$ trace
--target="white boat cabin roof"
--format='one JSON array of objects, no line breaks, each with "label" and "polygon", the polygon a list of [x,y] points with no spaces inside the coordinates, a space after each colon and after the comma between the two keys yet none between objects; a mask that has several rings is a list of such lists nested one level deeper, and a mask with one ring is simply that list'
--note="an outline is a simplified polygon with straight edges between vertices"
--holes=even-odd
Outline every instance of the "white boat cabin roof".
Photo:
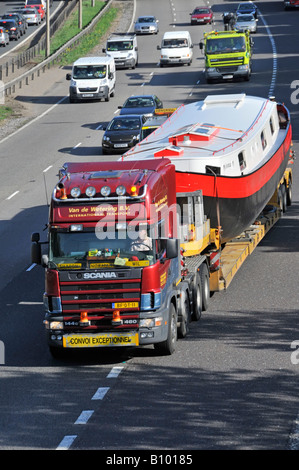
[{"label": "white boat cabin roof", "polygon": [[[205,172],[205,164],[209,164],[223,166],[222,174],[240,174],[238,159],[239,152],[244,152],[243,160],[247,159],[247,165],[240,169],[245,172],[250,172],[264,161],[276,142],[279,130],[279,126],[276,103],[268,99],[240,94],[230,94],[226,95],[209,95],[204,100],[181,106],[157,129],[133,148],[124,154],[122,158],[135,160],[167,157],[171,159],[179,171]],[[264,146],[263,138],[268,143]],[[236,157],[236,164],[232,163]]]}]

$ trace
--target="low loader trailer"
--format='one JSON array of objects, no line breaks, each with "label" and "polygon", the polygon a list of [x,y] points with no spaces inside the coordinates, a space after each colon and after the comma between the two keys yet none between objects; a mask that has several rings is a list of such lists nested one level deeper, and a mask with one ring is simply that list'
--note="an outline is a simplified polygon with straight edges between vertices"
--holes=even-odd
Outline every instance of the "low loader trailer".
[{"label": "low loader trailer", "polygon": [[211,292],[226,289],[241,265],[279,218],[291,201],[292,171],[287,170],[269,204],[254,225],[236,239],[221,245],[221,227],[210,227],[210,221],[205,215],[203,199],[201,190],[185,193],[175,193],[175,166],[166,158],[156,158],[152,160],[74,163],[65,163],[59,174],[59,180],[53,191],[49,213],[47,241],[40,241],[40,233],[32,233],[31,260],[45,268],[44,321],[47,340],[51,353],[56,357],[68,351],[81,348],[154,346],[161,354],[173,354],[178,337],[185,337],[188,333],[190,322],[199,320],[202,312],[208,308]]}]

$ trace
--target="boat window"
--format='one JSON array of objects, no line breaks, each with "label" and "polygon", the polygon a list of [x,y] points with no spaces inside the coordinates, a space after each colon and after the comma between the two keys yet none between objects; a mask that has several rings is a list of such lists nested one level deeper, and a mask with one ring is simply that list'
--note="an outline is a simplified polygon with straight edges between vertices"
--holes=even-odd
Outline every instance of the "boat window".
[{"label": "boat window", "polygon": [[274,123],[272,117],[271,117],[269,122],[270,126],[271,134],[273,135],[275,130],[274,125]]},{"label": "boat window", "polygon": [[264,150],[267,146],[267,142],[264,131],[261,132],[261,137],[262,149]]},{"label": "boat window", "polygon": [[246,163],[244,155],[244,152],[240,152],[238,155],[239,164],[240,166],[240,170],[243,171],[246,167]]}]

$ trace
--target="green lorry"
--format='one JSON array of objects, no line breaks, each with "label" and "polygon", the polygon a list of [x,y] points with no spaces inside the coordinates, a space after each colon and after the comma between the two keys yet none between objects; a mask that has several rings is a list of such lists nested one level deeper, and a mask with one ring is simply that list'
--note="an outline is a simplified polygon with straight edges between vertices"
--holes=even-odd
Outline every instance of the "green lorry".
[{"label": "green lorry", "polygon": [[252,68],[252,54],[253,42],[251,37],[249,31],[214,31],[204,34],[204,40],[200,42],[200,48],[204,51],[205,57],[205,76],[208,83],[220,80],[244,79],[248,81],[250,79]]}]

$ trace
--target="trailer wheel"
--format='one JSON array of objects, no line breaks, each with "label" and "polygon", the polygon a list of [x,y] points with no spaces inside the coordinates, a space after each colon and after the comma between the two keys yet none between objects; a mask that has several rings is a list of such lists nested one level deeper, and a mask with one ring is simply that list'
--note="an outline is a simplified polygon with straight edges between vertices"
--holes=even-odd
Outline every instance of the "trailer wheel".
[{"label": "trailer wheel", "polygon": [[290,180],[288,186],[286,189],[287,205],[290,206],[292,202],[292,183]]},{"label": "trailer wheel", "polygon": [[193,305],[192,320],[197,321],[201,318],[202,308],[202,292],[201,281],[199,276],[197,272],[194,282],[193,286],[193,290],[192,295],[193,293]]},{"label": "trailer wheel", "polygon": [[169,310],[168,325],[168,335],[166,340],[160,343],[156,343],[154,344],[154,348],[162,354],[165,355],[170,355],[174,353],[176,345],[177,339],[177,313],[174,305],[171,302]]},{"label": "trailer wheel", "polygon": [[285,213],[287,209],[287,198],[286,187],[284,183],[280,186],[281,194],[281,198],[282,212]]},{"label": "trailer wheel", "polygon": [[191,320],[191,313],[189,300],[188,296],[185,291],[181,294],[184,295],[184,299],[182,303],[181,310],[181,320],[178,327],[178,336],[181,338],[185,338],[187,335],[189,331],[189,327]]},{"label": "trailer wheel", "polygon": [[202,311],[206,311],[208,308],[209,301],[210,297],[210,285],[209,274],[207,266],[204,262],[200,268],[200,276],[202,288]]}]

